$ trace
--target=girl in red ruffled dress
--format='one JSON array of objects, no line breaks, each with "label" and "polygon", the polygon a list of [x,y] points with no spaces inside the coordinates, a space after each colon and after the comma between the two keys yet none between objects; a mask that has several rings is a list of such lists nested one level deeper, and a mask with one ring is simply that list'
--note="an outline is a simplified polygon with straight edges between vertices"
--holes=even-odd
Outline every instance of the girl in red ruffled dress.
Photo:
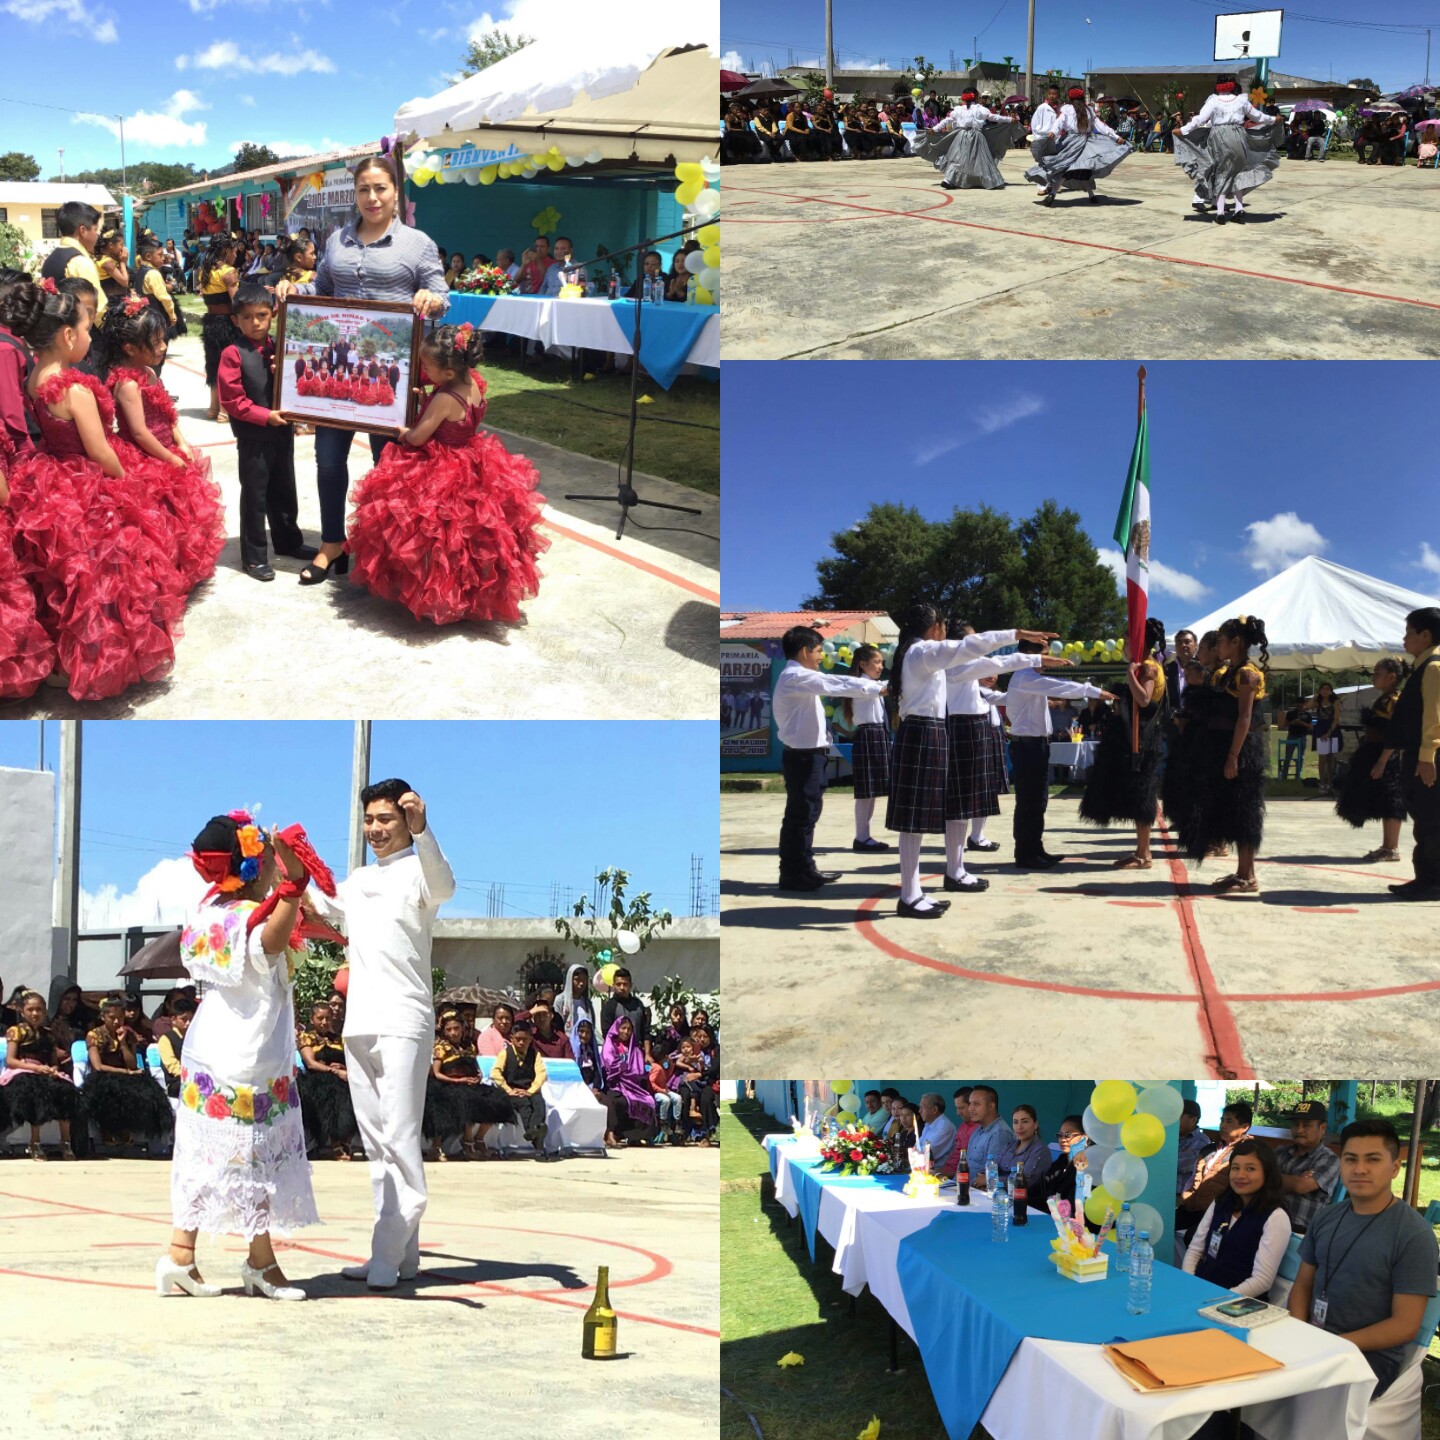
[{"label": "girl in red ruffled dress", "polygon": [[119,436],[114,445],[128,476],[147,476],[147,488],[172,516],[176,563],[187,591],[212,575],[226,539],[222,496],[212,476],[209,457],[197,457],[180,431],[173,401],[154,372],[166,353],[166,326],[160,313],[146,303],[130,297],[110,304],[98,335],[98,372],[115,398]]},{"label": "girl in red ruffled dress", "polygon": [[8,479],[16,460],[7,434],[0,428],[0,700],[29,698],[55,669],[57,655],[53,639],[40,621],[38,596],[35,588],[23,572],[14,549],[14,528]]},{"label": "girl in red ruffled dress", "polygon": [[44,287],[22,282],[0,302],[0,323],[28,342],[35,359],[25,390],[42,431],[42,451],[15,464],[9,483],[15,557],[39,597],[38,617],[54,642],[70,694],[80,701],[113,697],[135,682],[160,680],[173,666],[175,635],[185,602],[185,586],[175,563],[174,522],[146,490],[142,478],[128,475],[110,439],[114,402],[102,382],[74,368],[90,349],[90,315],[77,299],[46,281]]},{"label": "girl in red ruffled dress", "polygon": [[492,433],[477,430],[485,411],[484,382],[473,370],[481,354],[480,334],[469,325],[437,327],[421,344],[421,363],[427,379],[434,387],[416,423],[385,449],[379,462],[354,488],[348,546],[355,580],[385,598],[400,601],[416,618],[442,624],[469,619],[519,621],[521,602],[537,593],[540,576],[535,560],[551,543],[537,532],[544,500],[535,470],[524,457],[511,455]]}]

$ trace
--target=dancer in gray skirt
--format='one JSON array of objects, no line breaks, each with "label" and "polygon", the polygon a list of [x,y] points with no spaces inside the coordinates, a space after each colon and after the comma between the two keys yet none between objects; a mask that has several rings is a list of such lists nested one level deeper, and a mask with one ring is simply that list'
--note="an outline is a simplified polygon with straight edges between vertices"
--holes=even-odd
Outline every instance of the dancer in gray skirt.
[{"label": "dancer in gray skirt", "polygon": [[1130,148],[1111,127],[1099,118],[1096,108],[1086,102],[1083,87],[1072,87],[1050,131],[1055,144],[1053,150],[1037,159],[1037,163],[1025,172],[1025,177],[1044,188],[1043,205],[1052,206],[1059,190],[1080,190],[1087,194],[1092,203],[1098,201],[1094,182],[1109,175],[1130,153]]},{"label": "dancer in gray skirt", "polygon": [[1235,222],[1245,221],[1244,196],[1270,179],[1279,162],[1275,119],[1256,108],[1239,90],[1233,76],[1221,75],[1217,80],[1215,91],[1191,120],[1174,131],[1175,162],[1196,182],[1192,207],[1201,212],[1214,204],[1217,224],[1227,223],[1226,203],[1231,202]]},{"label": "dancer in gray skirt", "polygon": [[952,189],[975,188],[997,189],[1006,186],[997,163],[1011,143],[1015,122],[977,103],[977,93],[972,87],[962,91],[961,103],[916,145],[916,152],[930,160],[942,174],[942,187]]}]

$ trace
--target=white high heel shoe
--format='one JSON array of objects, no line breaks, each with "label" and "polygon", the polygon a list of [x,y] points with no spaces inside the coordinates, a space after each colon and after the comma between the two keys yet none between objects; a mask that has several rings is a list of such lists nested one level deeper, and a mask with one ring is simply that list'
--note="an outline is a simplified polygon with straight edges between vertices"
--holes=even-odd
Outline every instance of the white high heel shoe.
[{"label": "white high heel shoe", "polygon": [[304,1291],[296,1287],[288,1285],[276,1285],[265,1280],[264,1271],[254,1269],[246,1262],[242,1262],[240,1274],[246,1295],[254,1295],[257,1291],[267,1299],[286,1301],[304,1301],[307,1297]]},{"label": "white high heel shoe", "polygon": [[189,1267],[179,1265],[172,1261],[168,1255],[164,1255],[157,1261],[155,1273],[156,1293],[160,1296],[168,1296],[177,1289],[186,1294],[199,1297],[217,1297],[223,1293],[221,1288],[195,1279],[189,1272]]}]

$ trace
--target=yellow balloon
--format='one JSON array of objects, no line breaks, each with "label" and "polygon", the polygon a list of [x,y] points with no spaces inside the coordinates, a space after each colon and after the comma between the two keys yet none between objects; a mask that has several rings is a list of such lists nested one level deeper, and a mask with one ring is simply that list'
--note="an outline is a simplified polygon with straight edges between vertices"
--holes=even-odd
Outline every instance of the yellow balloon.
[{"label": "yellow balloon", "polygon": [[1124,1080],[1108,1080],[1100,1083],[1093,1090],[1090,1105],[1096,1117],[1106,1124],[1119,1124],[1134,1112],[1138,1096],[1134,1087]]},{"label": "yellow balloon", "polygon": [[552,145],[547,152],[547,155],[562,155],[562,160],[563,158],[562,151],[558,145]]},{"label": "yellow balloon", "polygon": [[410,177],[417,185],[423,188],[428,185],[433,177],[433,172],[427,169],[420,169],[413,172]]},{"label": "yellow balloon", "polygon": [[705,265],[710,268],[719,268],[721,264],[721,251],[718,244],[704,248],[702,255]]},{"label": "yellow balloon", "polygon": [[704,181],[704,171],[700,164],[692,162],[681,162],[676,165],[674,170],[675,178],[683,183],[691,181]]},{"label": "yellow balloon", "polygon": [[548,157],[546,161],[547,168],[551,171],[559,171],[565,168],[563,156],[556,154]]},{"label": "yellow balloon", "polygon": [[837,1113],[836,1120],[843,1126],[848,1127],[855,1124],[857,1118],[851,1111],[841,1111]]},{"label": "yellow balloon", "polygon": [[497,178],[497,166],[488,166],[481,169],[479,175],[479,183],[483,185],[489,185],[494,183]]},{"label": "yellow balloon", "polygon": [[1153,1156],[1163,1147],[1165,1139],[1165,1127],[1157,1116],[1141,1112],[1132,1114],[1124,1122],[1121,1129],[1121,1139],[1124,1150],[1141,1158]]},{"label": "yellow balloon", "polygon": [[710,305],[715,303],[713,296],[710,291],[701,286],[697,285],[696,294],[696,302],[703,305]]},{"label": "yellow balloon", "polygon": [[675,193],[675,200],[683,207],[693,204],[705,187],[703,180],[697,181],[692,180],[681,185]]},{"label": "yellow balloon", "polygon": [[1095,1226],[1101,1225],[1104,1221],[1107,1210],[1113,1210],[1117,1216],[1121,1213],[1122,1202],[1102,1186],[1092,1191],[1085,1204],[1085,1216]]},{"label": "yellow balloon", "polygon": [[529,157],[529,163],[532,168],[538,169],[545,166],[548,156],[543,153],[534,154]]},{"label": "yellow balloon", "polygon": [[696,238],[702,246],[718,245],[720,241],[720,228],[718,224],[713,223],[701,227],[696,233]]},{"label": "yellow balloon", "polygon": [[830,1080],[829,1083],[836,1097],[846,1094],[852,1087],[852,1082],[849,1080]]}]

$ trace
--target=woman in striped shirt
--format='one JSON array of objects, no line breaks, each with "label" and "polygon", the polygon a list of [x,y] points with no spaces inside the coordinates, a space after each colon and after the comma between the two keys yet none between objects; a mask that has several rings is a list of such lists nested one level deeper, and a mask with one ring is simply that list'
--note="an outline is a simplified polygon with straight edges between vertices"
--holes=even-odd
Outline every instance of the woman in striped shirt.
[{"label": "woman in striped shirt", "polygon": [[[275,286],[278,300],[292,293],[411,302],[417,315],[434,318],[448,308],[448,287],[435,243],[424,233],[404,225],[402,218],[404,172],[399,150],[363,160],[353,174],[359,215],[330,237],[311,283],[280,282]],[[355,432],[328,426],[315,427],[317,475],[322,521],[322,544],[318,556],[301,571],[300,584],[310,586],[349,569],[344,550],[349,451]],[[378,459],[389,437],[372,434],[369,438],[374,459]]]}]

